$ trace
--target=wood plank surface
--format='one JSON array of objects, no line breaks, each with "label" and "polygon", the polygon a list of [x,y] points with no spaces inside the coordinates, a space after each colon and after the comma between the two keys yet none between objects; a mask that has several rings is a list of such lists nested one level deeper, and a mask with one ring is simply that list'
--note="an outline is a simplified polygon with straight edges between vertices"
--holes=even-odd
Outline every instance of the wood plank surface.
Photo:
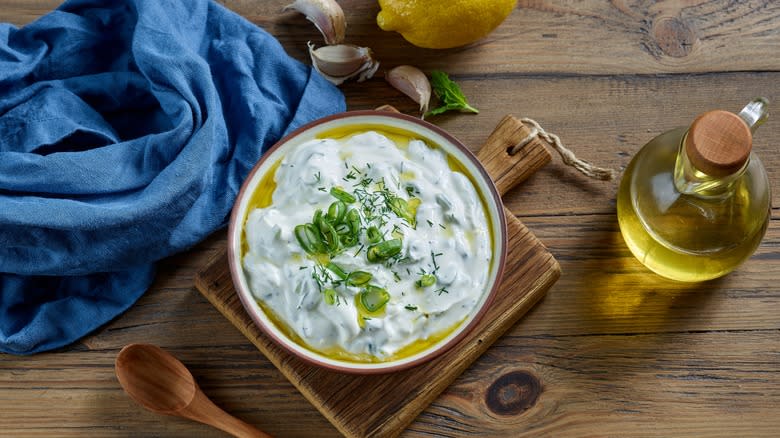
[{"label": "wood plank surface", "polygon": [[475,360],[523,315],[537,303],[560,276],[559,265],[547,250],[511,212],[506,209],[508,249],[504,275],[498,292],[485,315],[468,335],[440,357],[430,362],[401,372],[368,376],[345,375],[309,365],[286,352],[258,328],[244,309],[232,285],[226,252],[221,252],[196,275],[195,283],[200,292],[267,357],[338,430],[348,437],[395,437]]},{"label": "wood plank surface", "polygon": [[[379,8],[377,1],[341,0],[346,16],[348,42],[371,47],[387,67],[405,64],[411,59],[425,60],[425,67],[443,69],[461,75],[480,75],[571,74],[578,75],[696,73],[742,71],[777,71],[780,67],[780,58],[768,55],[780,47],[780,3],[773,0],[734,1],[728,0],[596,0],[582,1],[560,0],[521,0],[507,21],[488,37],[471,46],[445,50],[420,49],[408,43],[398,33],[378,31],[375,18]],[[321,44],[322,38],[313,26],[302,17],[291,12],[281,13],[290,0],[221,0],[220,3],[277,36],[291,55],[303,60],[307,60],[306,41]],[[53,0],[2,0],[0,20],[22,25],[58,6],[60,2]]]},{"label": "wood plank surface", "polygon": [[[616,184],[590,181],[554,160],[504,198],[508,206],[561,263],[563,275],[545,298],[450,386],[412,423],[402,436],[572,436],[776,436],[780,426],[780,291],[780,192],[779,123],[774,113],[780,100],[780,2],[772,0],[735,2],[720,0],[639,1],[555,0],[522,1],[506,22],[488,38],[471,47],[440,51],[413,48],[396,35],[375,29],[376,2],[341,1],[348,13],[350,41],[373,46],[386,68],[402,63],[451,72],[481,114],[440,116],[431,120],[476,149],[504,114],[532,117],[557,135],[580,156],[602,166],[622,169],[645,142],[669,128],[688,124],[697,113],[716,108],[737,110],[754,95],[765,95],[774,102],[769,121],[756,132],[754,149],[767,168],[774,191],[772,216],[765,239],[751,260],[722,280],[692,285],[669,282],[650,274],[630,255],[620,236],[615,216]],[[146,412],[124,395],[113,375],[113,360],[120,348],[129,342],[152,342],[170,350],[190,366],[205,392],[229,412],[280,437],[339,436],[338,432],[259,351],[191,285],[196,272],[224,246],[225,234],[222,230],[191,250],[162,262],[153,288],[129,311],[83,341],[59,351],[30,357],[0,356],[0,436],[152,436],[169,437],[224,436],[203,426]],[[287,1],[224,1],[225,5],[277,35],[291,55],[306,62],[305,42],[320,38],[305,19],[276,14]],[[364,109],[387,103],[414,114],[414,104],[377,78],[361,84],[343,85],[350,109]],[[56,0],[0,0],[0,20],[22,25],[57,6]],[[651,30],[662,20],[672,38],[656,38]],[[676,17],[683,25],[663,19]]]},{"label": "wood plank surface", "polygon": [[[682,73],[740,71],[776,71],[780,65],[780,58],[765,55],[780,46],[780,34],[777,23],[780,18],[780,3],[770,0],[733,2],[728,0],[635,1],[629,0],[569,1],[565,0],[520,0],[509,19],[488,37],[472,46],[438,51],[416,48],[391,31],[377,34],[375,18],[379,8],[376,2],[353,0],[340,2],[347,14],[347,40],[354,44],[370,46],[387,66],[406,64],[410,58],[425,59],[427,67],[445,69],[457,74],[518,76],[528,74],[572,74],[576,75]],[[252,0],[234,0],[221,2],[277,35],[294,56],[305,56],[306,42],[322,40],[301,17],[278,13],[286,1],[256,2]]]},{"label": "wood plank surface", "polygon": [[[504,209],[507,245],[506,258],[499,287],[485,314],[467,335],[443,355],[425,364],[400,372],[368,376],[356,376],[333,372],[307,364],[288,353],[262,332],[245,310],[233,286],[226,251],[221,252],[196,274],[195,286],[234,326],[238,328],[341,433],[350,438],[371,437],[396,437],[445,389],[475,360],[539,301],[560,276],[559,264],[535,236],[509,210]],[[531,132],[531,128],[512,116],[505,116],[476,155],[493,180],[500,195],[525,180],[550,161],[552,155],[539,137],[521,145]]]}]

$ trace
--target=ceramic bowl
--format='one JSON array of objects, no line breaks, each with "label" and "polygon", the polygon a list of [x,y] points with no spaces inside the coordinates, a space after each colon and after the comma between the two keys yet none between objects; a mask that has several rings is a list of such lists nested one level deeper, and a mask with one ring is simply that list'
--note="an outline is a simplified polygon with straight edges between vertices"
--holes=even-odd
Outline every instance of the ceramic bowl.
[{"label": "ceramic bowl", "polygon": [[[265,334],[291,354],[310,364],[341,372],[360,374],[372,374],[398,371],[429,361],[443,353],[459,342],[477,323],[484,314],[498,290],[503,271],[507,249],[506,226],[501,199],[488,173],[466,146],[445,131],[427,122],[403,114],[380,111],[351,111],[323,118],[310,123],[296,130],[275,144],[252,169],[241,188],[231,214],[228,233],[228,257],[233,282],[242,304],[255,323]],[[295,146],[335,130],[343,134],[354,127],[355,133],[372,127],[396,132],[400,131],[442,149],[459,163],[461,168],[465,170],[485,203],[492,232],[493,259],[487,281],[478,304],[461,324],[440,341],[413,355],[392,361],[372,363],[353,362],[331,358],[292,341],[272,320],[259,305],[251,291],[242,264],[242,242],[244,238],[244,225],[248,215],[250,201],[263,177]]]}]

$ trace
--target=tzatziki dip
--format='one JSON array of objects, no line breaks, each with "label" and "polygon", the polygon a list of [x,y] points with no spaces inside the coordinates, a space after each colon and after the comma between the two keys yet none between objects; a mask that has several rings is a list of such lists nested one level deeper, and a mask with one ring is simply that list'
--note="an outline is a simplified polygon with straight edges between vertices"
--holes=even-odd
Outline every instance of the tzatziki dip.
[{"label": "tzatziki dip", "polygon": [[274,167],[257,189],[268,191],[259,197],[267,199],[251,208],[245,223],[243,266],[251,292],[264,310],[285,333],[301,345],[332,358],[361,362],[381,362],[409,356],[446,337],[477,309],[486,288],[493,260],[491,230],[483,200],[472,183],[444,151],[421,140],[381,131],[370,130],[335,138],[314,139],[294,146]]}]

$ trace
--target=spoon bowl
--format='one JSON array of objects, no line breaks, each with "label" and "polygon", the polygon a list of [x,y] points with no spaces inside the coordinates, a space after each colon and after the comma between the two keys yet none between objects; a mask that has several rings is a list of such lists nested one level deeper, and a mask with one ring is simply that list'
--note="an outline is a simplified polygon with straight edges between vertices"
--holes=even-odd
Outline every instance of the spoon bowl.
[{"label": "spoon bowl", "polygon": [[[194,398],[198,388],[192,375],[186,367],[174,357],[160,348],[152,345],[143,346],[139,344],[132,344],[122,349],[117,358],[116,373],[121,385],[131,398],[149,410],[165,414],[178,411],[190,404]],[[153,368],[148,366],[139,368],[137,364],[156,364]],[[155,370],[153,375],[146,374],[147,370]]]},{"label": "spoon bowl", "polygon": [[209,425],[239,437],[254,437],[271,438],[269,435],[228,414],[213,403],[201,390],[189,370],[175,357],[159,347],[148,344],[131,344],[124,347],[117,356],[115,364],[115,371],[120,384],[131,398],[150,411],[162,414],[183,417]]}]

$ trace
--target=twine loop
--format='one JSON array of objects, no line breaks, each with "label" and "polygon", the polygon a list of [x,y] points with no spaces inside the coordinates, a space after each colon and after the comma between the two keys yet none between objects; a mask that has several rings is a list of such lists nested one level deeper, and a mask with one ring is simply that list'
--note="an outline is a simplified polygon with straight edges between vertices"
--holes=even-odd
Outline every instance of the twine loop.
[{"label": "twine loop", "polygon": [[559,154],[566,165],[573,167],[583,174],[593,179],[608,181],[614,179],[615,175],[615,170],[598,167],[576,157],[574,153],[563,145],[560,139],[557,135],[545,131],[535,120],[528,118],[521,118],[521,122],[530,126],[530,133],[522,140],[508,151],[512,156],[538,136],[544,140],[554,148]]}]

